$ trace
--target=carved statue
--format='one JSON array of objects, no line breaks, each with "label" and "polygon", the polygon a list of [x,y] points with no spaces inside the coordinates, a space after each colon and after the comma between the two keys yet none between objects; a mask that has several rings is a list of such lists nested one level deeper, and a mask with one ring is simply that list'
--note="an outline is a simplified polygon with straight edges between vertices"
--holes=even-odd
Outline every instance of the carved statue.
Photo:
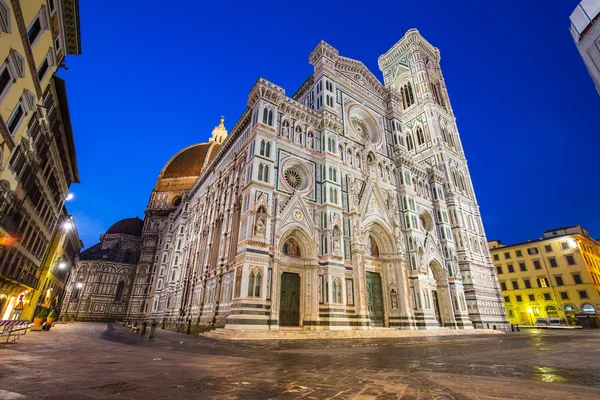
[{"label": "carved statue", "polygon": [[255,229],[256,234],[262,236],[266,235],[265,234],[265,225],[264,216],[258,216],[257,219]]},{"label": "carved statue", "polygon": [[339,253],[340,251],[340,242],[339,233],[337,229],[334,229],[333,234],[333,252],[335,253]]},{"label": "carved statue", "polygon": [[398,298],[397,293],[395,289],[392,289],[391,292],[391,297],[392,309],[397,309],[398,307]]}]

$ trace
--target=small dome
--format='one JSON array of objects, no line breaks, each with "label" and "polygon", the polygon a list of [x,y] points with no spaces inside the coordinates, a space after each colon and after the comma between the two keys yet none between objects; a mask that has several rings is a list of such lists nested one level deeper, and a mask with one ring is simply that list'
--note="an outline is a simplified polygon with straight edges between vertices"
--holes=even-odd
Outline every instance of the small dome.
[{"label": "small dome", "polygon": [[141,236],[142,232],[143,224],[143,220],[139,219],[139,216],[134,218],[127,218],[119,221],[112,225],[106,232],[106,234],[124,234],[134,236]]}]

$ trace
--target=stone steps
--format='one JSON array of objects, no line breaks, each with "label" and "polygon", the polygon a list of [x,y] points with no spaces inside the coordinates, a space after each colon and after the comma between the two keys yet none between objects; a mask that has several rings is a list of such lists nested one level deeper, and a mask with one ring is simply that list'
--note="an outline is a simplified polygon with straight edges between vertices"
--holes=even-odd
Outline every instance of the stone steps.
[{"label": "stone steps", "polygon": [[442,328],[426,330],[402,330],[390,328],[375,328],[363,330],[310,330],[299,328],[288,328],[277,330],[266,331],[248,330],[229,330],[220,328],[215,330],[201,334],[206,337],[219,339],[234,340],[273,340],[296,339],[347,339],[390,338],[413,337],[446,336],[478,335],[483,334],[499,334],[503,332],[486,329],[468,329],[470,330]]}]

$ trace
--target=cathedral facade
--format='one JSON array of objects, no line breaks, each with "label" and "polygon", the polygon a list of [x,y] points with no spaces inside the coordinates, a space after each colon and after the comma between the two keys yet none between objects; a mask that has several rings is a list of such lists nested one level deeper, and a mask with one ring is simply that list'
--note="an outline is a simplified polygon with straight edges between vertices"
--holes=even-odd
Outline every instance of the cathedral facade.
[{"label": "cathedral facade", "polygon": [[439,51],[413,29],[379,59],[383,85],[361,62],[341,56],[335,48],[321,41],[308,57],[315,70],[294,95],[288,96],[283,88],[260,78],[249,92],[247,109],[228,133],[222,118],[208,142],[188,147],[175,155],[162,169],[147,206],[140,242],[139,270],[147,271],[148,297],[136,310],[147,309],[146,315],[166,325],[206,324],[236,330],[300,327],[308,329],[369,329],[374,326],[404,329],[470,328],[506,328],[508,324],[460,138],[441,70]]}]

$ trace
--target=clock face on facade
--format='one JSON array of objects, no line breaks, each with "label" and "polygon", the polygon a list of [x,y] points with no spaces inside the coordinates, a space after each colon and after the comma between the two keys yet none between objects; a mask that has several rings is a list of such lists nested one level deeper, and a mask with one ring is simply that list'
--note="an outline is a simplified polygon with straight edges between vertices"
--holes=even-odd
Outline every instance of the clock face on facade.
[{"label": "clock face on facade", "polygon": [[303,214],[301,210],[297,209],[293,211],[293,218],[297,221],[302,221],[303,218]]}]

